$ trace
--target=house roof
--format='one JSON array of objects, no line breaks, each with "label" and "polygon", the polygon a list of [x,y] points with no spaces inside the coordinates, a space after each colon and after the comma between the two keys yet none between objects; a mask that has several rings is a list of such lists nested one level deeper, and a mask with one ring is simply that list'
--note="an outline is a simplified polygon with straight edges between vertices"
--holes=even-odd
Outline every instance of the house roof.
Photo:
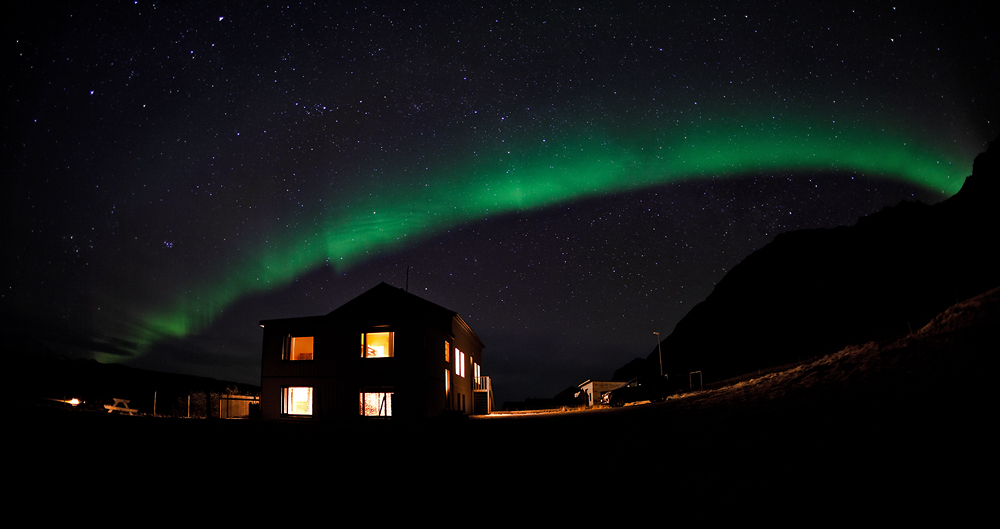
[{"label": "house roof", "polygon": [[365,312],[373,309],[384,313],[386,309],[403,312],[410,314],[417,312],[427,312],[437,315],[451,317],[458,314],[456,312],[409,293],[402,289],[382,282],[327,314],[330,316],[346,315],[360,311]]},{"label": "house roof", "polygon": [[278,321],[321,319],[331,318],[341,321],[372,321],[374,317],[388,325],[412,322],[416,319],[441,328],[450,334],[454,332],[451,324],[456,323],[482,344],[482,342],[457,312],[443,307],[399,288],[382,282],[324,316],[260,321],[261,325]]}]

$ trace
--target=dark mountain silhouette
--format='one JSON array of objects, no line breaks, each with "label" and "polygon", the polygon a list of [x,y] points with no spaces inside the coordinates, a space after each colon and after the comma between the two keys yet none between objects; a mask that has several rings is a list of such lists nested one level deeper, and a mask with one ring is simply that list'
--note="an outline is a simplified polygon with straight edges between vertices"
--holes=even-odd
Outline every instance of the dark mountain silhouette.
[{"label": "dark mountain silhouette", "polygon": [[[916,331],[949,306],[1000,285],[1000,263],[995,255],[1000,224],[1000,138],[974,160],[973,175],[968,177],[959,193],[936,205],[908,201],[861,219],[855,226],[789,232],[781,235],[734,267],[719,283],[707,299],[693,308],[662,343],[664,371],[678,374],[701,370],[707,383],[760,369],[835,352],[850,344],[860,344]],[[655,348],[646,359],[637,359],[614,372],[617,381],[659,372],[659,357]]]}]

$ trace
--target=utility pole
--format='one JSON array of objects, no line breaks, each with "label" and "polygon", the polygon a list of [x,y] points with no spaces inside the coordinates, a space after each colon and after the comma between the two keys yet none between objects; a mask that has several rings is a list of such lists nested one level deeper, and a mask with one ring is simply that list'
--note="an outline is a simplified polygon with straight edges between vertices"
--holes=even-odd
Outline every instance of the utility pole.
[{"label": "utility pole", "polygon": [[657,339],[658,350],[660,366],[660,376],[663,377],[662,351],[661,349],[659,333],[654,331],[653,334],[656,335]]}]

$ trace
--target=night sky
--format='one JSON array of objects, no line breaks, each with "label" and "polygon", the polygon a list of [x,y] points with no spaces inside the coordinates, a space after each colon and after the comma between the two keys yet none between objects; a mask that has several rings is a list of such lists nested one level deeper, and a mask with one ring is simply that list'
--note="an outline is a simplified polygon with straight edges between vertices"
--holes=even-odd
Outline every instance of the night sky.
[{"label": "night sky", "polygon": [[907,2],[606,2],[401,4],[397,2],[290,4],[130,1],[43,3],[4,9],[2,317],[8,346],[259,384],[261,320],[325,314],[382,281],[404,288],[409,265],[409,291],[460,313],[485,343],[483,371],[493,377],[498,401],[548,396],[590,378],[609,378],[617,367],[656,348],[655,330],[664,336],[734,265],[784,231],[844,225],[902,200],[940,201],[958,191],[976,156],[1000,131],[998,44],[985,2],[924,5]]}]

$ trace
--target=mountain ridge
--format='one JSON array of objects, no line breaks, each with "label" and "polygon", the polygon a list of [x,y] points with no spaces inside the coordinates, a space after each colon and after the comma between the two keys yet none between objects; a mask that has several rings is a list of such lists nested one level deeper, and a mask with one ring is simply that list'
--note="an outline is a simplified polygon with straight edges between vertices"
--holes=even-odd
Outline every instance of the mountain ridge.
[{"label": "mountain ridge", "polygon": [[[1000,227],[1000,217],[993,211],[1000,198],[1000,138],[975,159],[973,172],[956,195],[934,205],[909,200],[862,218],[852,226],[785,232],[732,268],[709,295],[676,324],[674,331],[661,342],[665,373],[681,375],[701,370],[706,382],[717,381],[759,369],[835,352],[848,345],[884,339],[918,329],[947,307],[1000,285],[1000,269],[992,255],[991,246]],[[614,380],[659,373],[659,354],[655,347],[645,359],[636,359],[615,371]]]}]

